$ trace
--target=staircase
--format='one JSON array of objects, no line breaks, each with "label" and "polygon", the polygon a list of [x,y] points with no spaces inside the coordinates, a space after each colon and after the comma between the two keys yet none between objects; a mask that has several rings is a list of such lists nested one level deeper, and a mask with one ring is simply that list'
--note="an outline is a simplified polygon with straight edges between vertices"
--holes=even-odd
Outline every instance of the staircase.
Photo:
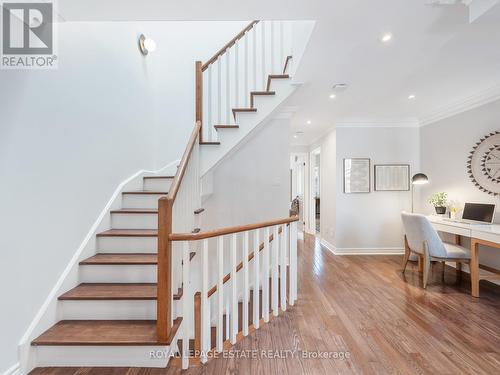
[{"label": "staircase", "polygon": [[[196,123],[183,155],[174,172],[141,176],[138,190],[123,189],[119,203],[109,211],[109,228],[95,233],[95,249],[92,254],[79,260],[75,276],[66,283],[71,285],[57,296],[52,325],[40,321],[32,332],[40,332],[34,336],[25,352],[23,368],[26,373],[34,367],[78,366],[155,367],[179,366],[186,370],[190,364],[207,362],[211,351],[221,351],[282,312],[297,299],[297,216],[203,232],[200,182],[202,177],[265,120],[294,89],[288,74],[293,58],[284,52],[284,23],[254,21],[205,64],[196,62]],[[240,56],[238,50],[241,44],[244,51],[244,75],[239,73]],[[212,86],[212,70],[218,72],[216,85]],[[256,76],[265,74],[259,87]],[[248,55],[249,48],[256,52],[260,45],[261,52]],[[247,93],[240,103],[240,89]],[[222,86],[226,88],[226,95],[221,94]],[[230,76],[236,77],[231,84]],[[251,60],[255,63],[248,69]]]}]

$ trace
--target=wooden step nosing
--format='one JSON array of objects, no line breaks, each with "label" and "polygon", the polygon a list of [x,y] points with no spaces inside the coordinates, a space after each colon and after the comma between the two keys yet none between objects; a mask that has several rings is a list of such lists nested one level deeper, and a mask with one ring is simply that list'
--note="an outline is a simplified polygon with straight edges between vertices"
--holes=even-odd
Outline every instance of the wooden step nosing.
[{"label": "wooden step nosing", "polygon": [[[96,237],[157,237],[158,235],[157,231],[145,233],[131,233],[133,232],[127,233],[127,229],[122,229],[124,230],[116,230],[119,232],[111,232],[107,231],[96,234]],[[134,231],[142,231],[137,229]]]},{"label": "wooden step nosing", "polygon": [[172,175],[167,175],[169,176],[143,176],[143,179],[172,179],[176,177]]},{"label": "wooden step nosing", "polygon": [[168,195],[168,192],[149,191],[144,190],[142,191],[127,191],[121,193],[124,195]]},{"label": "wooden step nosing", "polygon": [[158,210],[151,210],[143,209],[145,210],[137,209],[138,210],[130,209],[121,209],[119,210],[112,210],[111,209],[110,214],[117,215],[130,215],[134,214],[143,215],[156,215],[158,214]]}]

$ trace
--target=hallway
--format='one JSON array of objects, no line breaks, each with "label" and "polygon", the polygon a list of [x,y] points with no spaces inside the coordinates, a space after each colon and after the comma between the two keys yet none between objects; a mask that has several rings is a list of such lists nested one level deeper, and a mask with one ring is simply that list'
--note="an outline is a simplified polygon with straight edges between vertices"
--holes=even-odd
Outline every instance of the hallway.
[{"label": "hallway", "polygon": [[[320,246],[313,236],[306,235],[305,241],[299,240],[299,290],[298,303],[283,315],[265,325],[237,345],[226,356],[246,356],[247,358],[223,358],[212,360],[204,367],[192,367],[185,373],[194,374],[337,374],[357,373],[369,374],[402,373],[409,374],[422,373],[447,374],[470,373],[494,374],[500,362],[500,288],[482,284],[480,300],[470,296],[468,279],[465,274],[461,284],[457,284],[454,270],[447,267],[444,285],[441,281],[440,267],[436,266],[432,281],[425,292],[414,264],[410,265],[404,278],[400,272],[401,256],[336,256]],[[92,375],[147,375],[180,373],[180,369],[39,369],[31,374]],[[330,359],[303,358],[302,351],[306,351],[308,356],[330,356]],[[288,358],[264,358],[281,355]]]}]

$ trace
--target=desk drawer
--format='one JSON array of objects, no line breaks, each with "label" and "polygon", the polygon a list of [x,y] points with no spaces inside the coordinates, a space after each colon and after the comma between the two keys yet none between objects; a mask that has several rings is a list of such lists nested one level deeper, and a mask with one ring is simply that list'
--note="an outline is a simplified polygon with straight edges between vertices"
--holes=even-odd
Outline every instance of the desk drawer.
[{"label": "desk drawer", "polygon": [[431,223],[434,229],[438,231],[454,234],[455,234],[467,237],[471,237],[471,230],[469,229],[457,227],[455,226],[438,223]]}]

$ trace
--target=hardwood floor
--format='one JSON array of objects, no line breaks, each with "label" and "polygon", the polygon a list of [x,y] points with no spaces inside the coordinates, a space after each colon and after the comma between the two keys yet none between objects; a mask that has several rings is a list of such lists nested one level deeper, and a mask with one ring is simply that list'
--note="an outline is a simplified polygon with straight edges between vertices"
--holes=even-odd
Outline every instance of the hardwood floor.
[{"label": "hardwood floor", "polygon": [[[307,236],[299,245],[299,290],[298,303],[284,314],[265,325],[234,347],[231,353],[243,355],[245,350],[287,350],[309,351],[311,356],[319,352],[349,352],[349,359],[317,359],[297,357],[285,359],[269,359],[259,355],[259,360],[248,358],[215,358],[204,366],[190,368],[185,374],[346,374],[350,373],[369,374],[403,373],[408,374],[497,374],[500,367],[500,287],[481,284],[481,299],[471,298],[468,277],[463,275],[461,283],[456,283],[456,270],[446,268],[445,283],[441,283],[441,266],[436,264],[430,285],[425,291],[415,263],[410,264],[404,277],[400,272],[401,256],[335,256],[321,247],[314,237]],[[180,373],[180,368],[158,369],[83,368],[77,369],[63,368],[55,369],[35,369],[31,375],[159,375]]]}]

